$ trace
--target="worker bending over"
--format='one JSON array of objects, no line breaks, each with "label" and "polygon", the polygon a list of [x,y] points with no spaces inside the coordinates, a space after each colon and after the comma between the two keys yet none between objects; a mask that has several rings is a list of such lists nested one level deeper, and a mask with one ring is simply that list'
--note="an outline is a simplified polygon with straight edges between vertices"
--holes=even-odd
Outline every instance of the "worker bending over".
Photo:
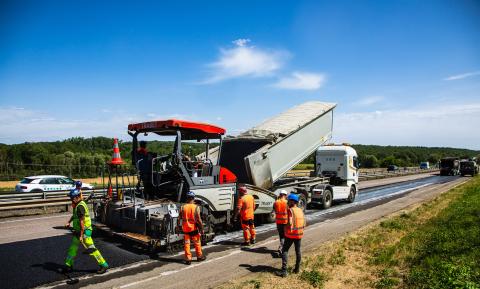
[{"label": "worker bending over", "polygon": [[288,209],[287,200],[287,194],[288,194],[286,190],[281,190],[279,193],[279,197],[275,202],[273,207],[274,209],[276,221],[277,231],[278,231],[280,243],[278,249],[278,253],[281,257],[282,251],[282,250],[285,238],[285,226],[288,222],[288,216],[287,207]]},{"label": "worker bending over", "polygon": [[[72,189],[69,194],[69,196],[72,202],[73,212],[72,216],[66,224],[65,227],[70,227],[70,223],[73,222],[73,227],[74,235],[66,257],[65,263],[66,267],[62,271],[66,273],[73,271],[73,263],[78,251],[78,247],[82,242],[82,244],[90,255],[95,258],[99,266],[97,273],[102,274],[106,272],[108,268],[108,264],[102,256],[98,249],[95,246],[92,237],[92,225],[89,212],[88,207],[83,198],[80,190],[76,189]],[[81,188],[81,183],[79,183],[79,184]]]},{"label": "worker bending over", "polygon": [[294,244],[296,256],[296,261],[294,271],[294,273],[299,273],[301,260],[301,242],[306,224],[304,216],[303,210],[297,206],[299,200],[299,196],[291,192],[288,197],[288,221],[285,228],[285,239],[284,244],[282,250],[282,270],[277,274],[282,277],[286,277],[287,275],[288,252],[292,244]]},{"label": "worker bending over", "polygon": [[182,206],[180,210],[180,216],[177,220],[177,226],[180,227],[180,218],[182,223],[181,227],[184,235],[184,240],[185,262],[189,266],[191,263],[192,257],[190,245],[192,241],[193,242],[197,258],[197,261],[203,261],[207,258],[202,254],[201,243],[201,234],[203,234],[203,225],[200,213],[200,207],[194,204],[195,194],[191,191],[187,193],[187,203]]},{"label": "worker bending over", "polygon": [[254,217],[255,203],[254,199],[252,195],[248,195],[246,187],[240,187],[239,192],[240,198],[238,202],[237,209],[235,214],[234,221],[236,222],[239,213],[241,217],[241,224],[243,232],[244,240],[243,246],[247,246],[251,244],[255,244],[255,237],[256,235],[254,223]]}]

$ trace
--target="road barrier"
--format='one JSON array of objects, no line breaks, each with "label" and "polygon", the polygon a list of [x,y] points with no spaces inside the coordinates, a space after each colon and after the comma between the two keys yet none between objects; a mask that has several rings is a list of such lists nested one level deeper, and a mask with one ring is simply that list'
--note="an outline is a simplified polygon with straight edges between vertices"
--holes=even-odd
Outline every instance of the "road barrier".
[{"label": "road barrier", "polygon": [[[71,203],[70,199],[68,196],[69,189],[64,191],[53,191],[33,193],[19,193],[13,192],[0,194],[0,211],[6,210],[19,209],[23,209],[43,207],[56,206],[63,205],[67,205]],[[105,196],[106,190],[104,189],[96,189],[94,190],[82,190],[83,196],[90,196],[93,192],[93,198],[97,198]]]}]

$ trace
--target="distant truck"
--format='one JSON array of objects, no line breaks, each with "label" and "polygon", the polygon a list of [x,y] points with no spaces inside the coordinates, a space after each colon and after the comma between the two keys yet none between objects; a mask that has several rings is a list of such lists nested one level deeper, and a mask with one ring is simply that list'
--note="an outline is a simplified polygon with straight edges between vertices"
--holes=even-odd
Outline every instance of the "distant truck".
[{"label": "distant truck", "polygon": [[470,175],[470,176],[474,176],[479,173],[478,172],[479,169],[478,166],[475,161],[469,160],[464,160],[460,161],[460,172],[461,176]]},{"label": "distant truck", "polygon": [[420,169],[429,169],[430,167],[430,166],[429,162],[421,162],[420,165]]},{"label": "distant truck", "polygon": [[442,158],[440,161],[440,175],[443,176],[448,176],[459,175],[460,171],[460,162],[458,158],[454,157],[445,157],[447,158]]}]

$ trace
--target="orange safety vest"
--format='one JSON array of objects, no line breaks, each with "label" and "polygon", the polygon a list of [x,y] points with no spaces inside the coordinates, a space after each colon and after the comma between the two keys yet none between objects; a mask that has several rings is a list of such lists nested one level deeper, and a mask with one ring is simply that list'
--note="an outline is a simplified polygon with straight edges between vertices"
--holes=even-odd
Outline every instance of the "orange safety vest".
[{"label": "orange safety vest", "polygon": [[292,223],[287,225],[285,229],[285,237],[292,239],[301,239],[303,236],[304,229],[305,225],[305,221],[303,212],[300,208],[296,207],[293,207],[288,210],[288,218],[292,217]]},{"label": "orange safety vest", "polygon": [[182,229],[184,233],[189,233],[195,230],[197,230],[197,226],[196,213],[198,208],[197,205],[193,204],[186,204],[181,207],[181,209]]},{"label": "orange safety vest", "polygon": [[254,199],[252,195],[245,195],[239,200],[239,204],[238,206],[240,210],[241,217],[243,221],[252,220],[254,219],[254,213],[255,203]]},{"label": "orange safety vest", "polygon": [[275,213],[276,217],[276,224],[287,224],[288,220],[287,205],[287,200],[283,199],[279,199],[275,201],[274,206]]}]

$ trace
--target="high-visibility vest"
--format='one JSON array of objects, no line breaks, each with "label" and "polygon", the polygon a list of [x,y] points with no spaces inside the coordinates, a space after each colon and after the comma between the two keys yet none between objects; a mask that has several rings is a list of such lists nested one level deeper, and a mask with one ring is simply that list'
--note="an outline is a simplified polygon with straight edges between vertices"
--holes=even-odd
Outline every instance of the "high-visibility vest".
[{"label": "high-visibility vest", "polygon": [[274,206],[275,213],[276,219],[276,224],[287,224],[288,220],[287,204],[287,200],[283,199],[279,199],[275,201]]},{"label": "high-visibility vest", "polygon": [[253,220],[254,218],[255,201],[252,195],[244,195],[239,201],[239,205],[241,217],[243,221],[249,220]]},{"label": "high-visibility vest", "polygon": [[184,233],[188,233],[197,230],[197,219],[196,215],[198,207],[198,206],[194,204],[184,204],[181,208],[182,229]]},{"label": "high-visibility vest", "polygon": [[83,207],[85,212],[84,221],[84,229],[87,230],[87,229],[92,230],[91,218],[90,217],[88,207],[86,203],[82,200],[73,208],[73,220],[72,218],[73,225],[73,229],[78,232],[80,232],[81,231],[80,220],[78,217],[77,212],[78,209],[81,205]]},{"label": "high-visibility vest", "polygon": [[288,218],[292,218],[292,223],[287,225],[285,228],[285,237],[292,239],[301,239],[303,236],[304,231],[305,223],[304,215],[302,209],[301,209],[297,207],[293,207],[288,210]]}]

